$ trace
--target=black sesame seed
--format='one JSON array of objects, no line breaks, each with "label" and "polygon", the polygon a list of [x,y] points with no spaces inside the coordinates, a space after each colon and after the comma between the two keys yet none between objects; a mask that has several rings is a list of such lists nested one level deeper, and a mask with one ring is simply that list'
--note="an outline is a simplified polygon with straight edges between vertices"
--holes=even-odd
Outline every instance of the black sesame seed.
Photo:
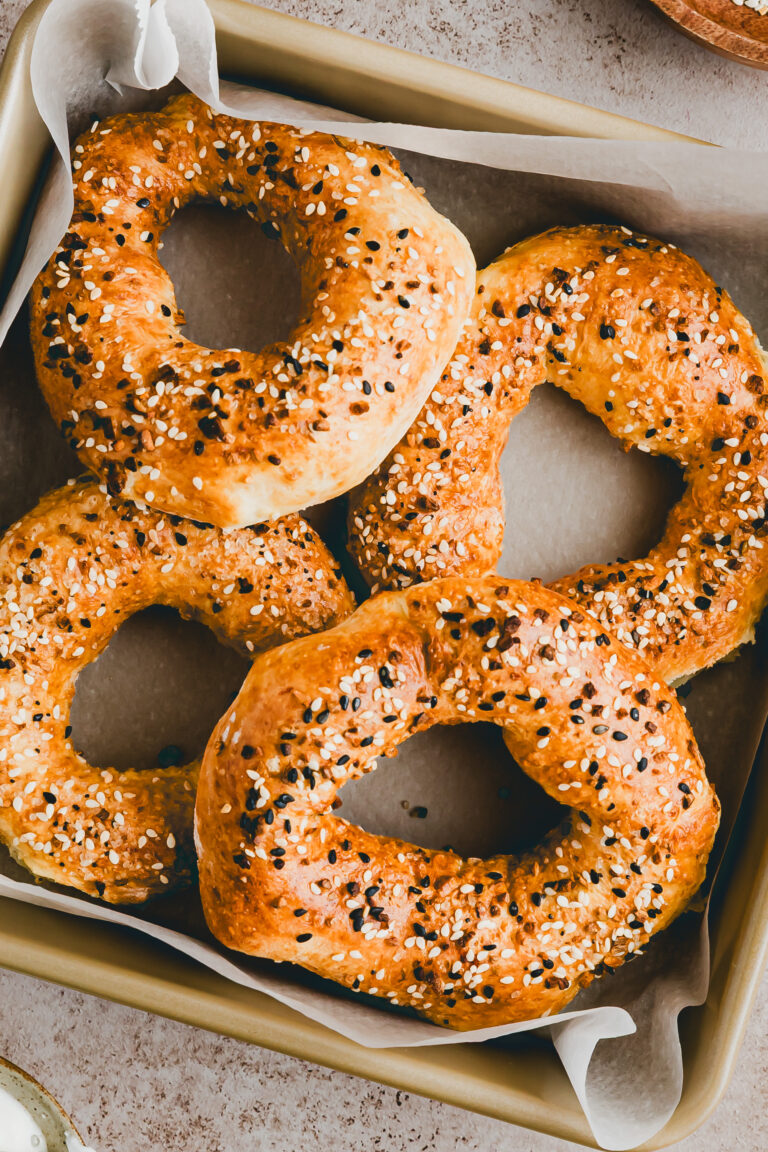
[{"label": "black sesame seed", "polygon": [[159,751],[157,759],[159,766],[163,768],[175,767],[181,765],[183,761],[183,754],[181,749],[178,745],[169,744]]}]

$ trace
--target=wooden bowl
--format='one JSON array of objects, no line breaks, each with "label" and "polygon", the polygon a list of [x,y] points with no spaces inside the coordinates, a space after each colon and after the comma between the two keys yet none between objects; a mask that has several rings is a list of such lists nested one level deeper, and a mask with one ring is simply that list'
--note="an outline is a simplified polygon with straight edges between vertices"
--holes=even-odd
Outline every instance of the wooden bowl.
[{"label": "wooden bowl", "polygon": [[663,15],[693,40],[731,59],[759,68],[768,69],[768,0],[759,0],[760,6],[765,9],[765,14],[744,5],[738,5],[732,0],[651,0]]}]

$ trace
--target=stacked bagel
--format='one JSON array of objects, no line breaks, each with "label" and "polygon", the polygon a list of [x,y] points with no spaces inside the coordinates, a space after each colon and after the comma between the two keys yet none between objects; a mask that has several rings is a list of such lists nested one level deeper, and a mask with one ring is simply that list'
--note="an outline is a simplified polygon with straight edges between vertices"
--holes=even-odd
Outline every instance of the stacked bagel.
[{"label": "stacked bagel", "polygon": [[[31,292],[31,336],[39,384],[63,434],[92,474],[44,498],[0,543],[0,838],[33,874],[113,902],[137,902],[197,878],[208,925],[222,944],[245,953],[294,963],[452,1028],[468,1029],[553,1014],[596,977],[613,970],[681,912],[703,880],[720,808],[673,687],[750,639],[768,593],[766,363],[751,326],[693,259],[662,242],[611,225],[555,229],[519,244],[477,275],[467,241],[427,203],[387,150],[338,137],[225,117],[184,94],[157,111],[94,124],[73,150],[75,208],[70,227]],[[544,379],[564,388],[600,418],[625,446],[668,455],[684,466],[688,487],[648,557],[564,575],[547,588],[495,574],[505,524],[498,465],[511,420]],[[156,602],[171,604],[254,657],[241,691],[212,734],[201,764],[127,772],[91,767],[71,745],[69,715],[76,677],[130,613]],[[569,811],[563,824],[522,855],[470,859],[367,833],[335,815],[336,793],[417,731],[482,720],[497,723],[519,766]],[[291,254],[302,278],[302,314],[287,340],[256,353],[202,348],[183,336],[172,284],[158,261],[159,238],[177,209],[200,197],[246,211]],[[357,610],[335,558],[299,514],[302,508],[349,492],[348,549],[373,593]]]}]

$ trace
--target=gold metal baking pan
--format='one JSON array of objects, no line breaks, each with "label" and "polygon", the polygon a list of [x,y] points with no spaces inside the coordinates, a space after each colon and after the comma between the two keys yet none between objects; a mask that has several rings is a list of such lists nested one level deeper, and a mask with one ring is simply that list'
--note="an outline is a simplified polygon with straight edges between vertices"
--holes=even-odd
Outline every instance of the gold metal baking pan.
[{"label": "gold metal baking pan", "polygon": [[[380,1051],[363,1048],[267,998],[243,989],[146,938],[118,928],[0,899],[0,965],[362,1076],[594,1147],[588,1126],[554,1051],[531,1040],[507,1047],[470,1045]],[[639,140],[684,139],[662,130],[252,6],[239,0],[209,0],[217,29],[220,64],[224,73],[379,119],[411,121],[437,126]],[[712,916],[713,974],[706,1006],[683,1013],[681,1030],[685,1061],[685,1083],[681,1104],[664,1130],[643,1148],[661,1148],[690,1134],[716,1104],[729,1078],[768,949],[768,774],[758,771],[754,777],[721,875]],[[25,235],[31,202],[50,142],[34,105],[28,78],[33,33],[49,0],[33,0],[12,37],[0,75],[0,167],[4,173],[0,213],[0,264],[8,275]]]}]

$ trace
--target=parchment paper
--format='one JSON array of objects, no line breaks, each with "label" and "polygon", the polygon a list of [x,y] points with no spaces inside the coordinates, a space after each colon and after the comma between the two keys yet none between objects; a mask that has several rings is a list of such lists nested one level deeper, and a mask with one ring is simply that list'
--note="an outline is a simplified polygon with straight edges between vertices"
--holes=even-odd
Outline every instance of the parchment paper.
[{"label": "parchment paper", "polygon": [[[42,18],[32,56],[34,95],[58,149],[37,214],[24,261],[0,318],[0,446],[0,522],[15,520],[46,488],[79,471],[34,386],[25,325],[14,319],[35,276],[66,228],[72,207],[68,134],[114,109],[158,104],[174,78],[221,110],[332,130],[391,145],[434,203],[469,235],[480,267],[520,237],[555,224],[613,219],[663,236],[696,255],[729,290],[760,333],[768,333],[764,261],[768,229],[768,156],[690,146],[529,137],[362,122],[349,115],[218,82],[213,25],[202,0],[56,0]],[[681,489],[675,467],[636,452],[626,456],[599,423],[564,395],[544,385],[514,424],[502,464],[508,508],[502,573],[545,580],[586,563],[642,554],[660,534],[666,510]],[[653,943],[646,955],[580,995],[572,1010],[545,1023],[599,1143],[622,1150],[642,1142],[663,1126],[679,1101],[683,1070],[676,1018],[683,1006],[702,1002],[708,982],[707,917],[691,912]],[[190,758],[197,753],[246,669],[204,632],[158,608],[125,624],[105,654],[80,677],[73,715],[75,741],[95,764],[149,766],[164,743],[179,743]],[[434,847],[448,843],[465,853],[480,854],[529,846],[557,821],[558,809],[512,763],[493,727],[480,725],[417,736],[377,772],[342,791],[343,815],[365,826]],[[206,933],[194,892],[127,914],[33,883],[5,857],[0,857],[0,895],[129,926],[160,939],[239,984],[258,989],[368,1047],[478,1042],[541,1027],[542,1021],[457,1035],[345,993],[292,967],[250,962],[219,949]],[[256,347],[287,332],[297,311],[297,279],[291,264],[248,218],[195,206],[182,213],[167,232],[162,257],[172,274],[190,336],[213,346]],[[724,807],[717,857],[722,853],[756,749],[768,702],[768,669],[760,644],[685,686],[690,716]],[[343,510],[338,502],[312,513],[337,553],[343,548]]]}]

